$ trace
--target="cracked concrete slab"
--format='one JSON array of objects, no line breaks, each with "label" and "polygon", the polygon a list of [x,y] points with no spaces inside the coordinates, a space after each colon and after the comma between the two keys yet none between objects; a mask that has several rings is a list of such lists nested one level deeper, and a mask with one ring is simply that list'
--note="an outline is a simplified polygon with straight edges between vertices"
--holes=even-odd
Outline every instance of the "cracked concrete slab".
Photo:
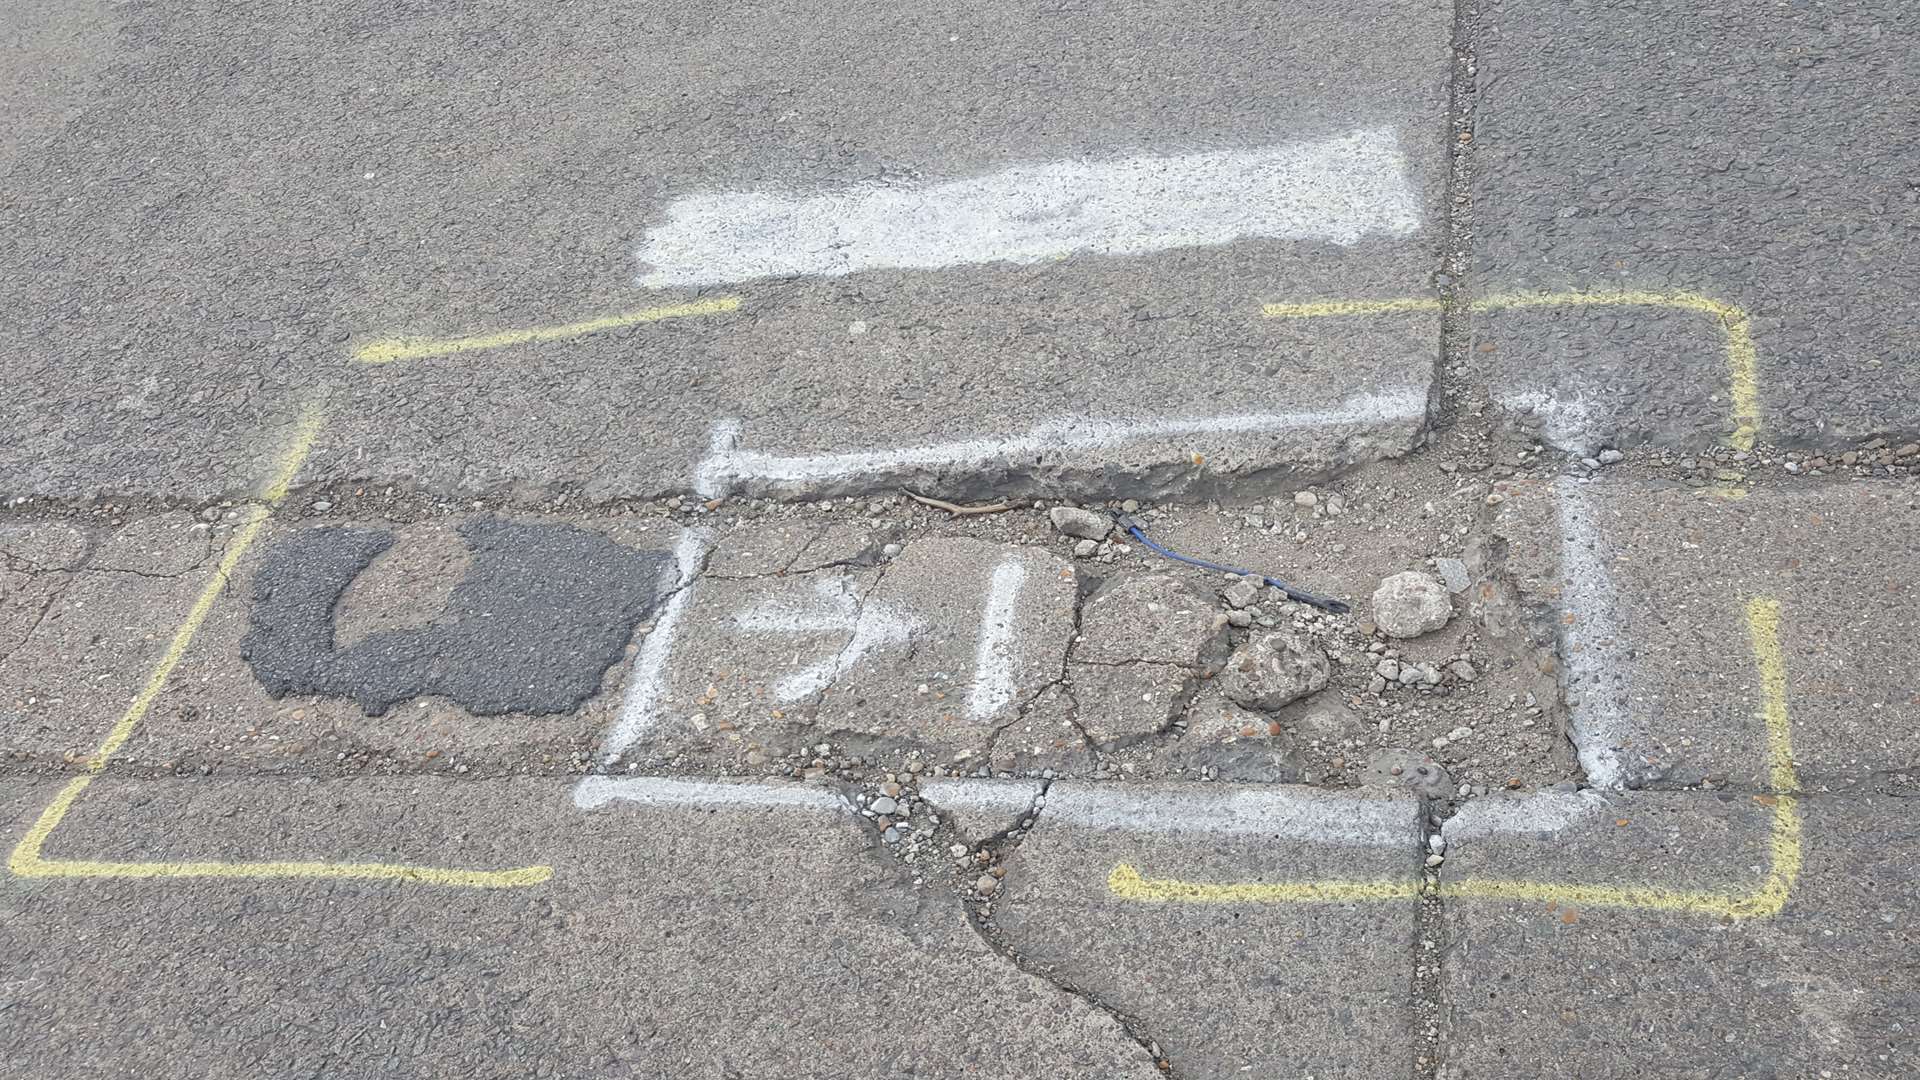
[{"label": "cracked concrete slab", "polygon": [[[873,735],[896,733],[944,749],[977,747],[1017,717],[1022,706],[1062,677],[1062,663],[1075,629],[1077,579],[1066,561],[1042,549],[961,538],[923,538],[907,544],[869,595],[868,607],[891,611],[916,622],[911,664],[895,665],[877,651],[853,661],[845,677],[824,694],[814,722],[824,731],[860,730]],[[872,726],[882,717],[887,729]]]},{"label": "cracked concrete slab", "polygon": [[1207,655],[1225,641],[1226,620],[1214,598],[1188,581],[1163,573],[1113,575],[1085,601],[1072,659],[1083,664],[1123,664],[1143,661],[1196,668],[1211,662],[1215,667],[1224,657]]},{"label": "cracked concrete slab", "polygon": [[1904,488],[1869,482],[1757,488],[1744,496],[1624,479],[1515,485],[1494,521],[1522,595],[1536,619],[1559,632],[1575,732],[1590,778],[1633,786],[1727,785],[1749,790],[1769,787],[1761,680],[1750,639],[1748,608],[1757,600],[1776,601],[1794,760],[1802,782],[1814,790],[1860,785],[1878,771],[1920,762],[1920,727],[1910,672],[1920,665],[1908,567],[1920,559],[1920,518]]},{"label": "cracked concrete slab", "polygon": [[[1591,796],[1571,813],[1554,813],[1530,799],[1495,800],[1473,821],[1448,821],[1441,1080],[1537,1077],[1543,1060],[1568,1074],[1605,1080],[1645,1077],[1905,1076],[1920,1066],[1920,972],[1910,885],[1920,865],[1920,827],[1910,799],[1814,796],[1796,801],[1805,826],[1794,847],[1804,855],[1779,913],[1734,921],[1713,910],[1650,910],[1599,903],[1580,889],[1636,888],[1648,905],[1680,905],[1697,896],[1750,896],[1765,888],[1773,871],[1778,799],[1728,793],[1640,792],[1606,798]],[[1547,893],[1514,900],[1476,894],[1495,882],[1527,881]]]},{"label": "cracked concrete slab", "polygon": [[1071,681],[1078,724],[1095,743],[1103,747],[1130,745],[1167,730],[1184,714],[1199,679],[1193,669],[1173,664],[1141,662],[1122,664],[1093,664],[1069,663],[1067,671]]},{"label": "cracked concrete slab", "polygon": [[[350,699],[294,692],[275,698],[241,658],[254,615],[255,578],[278,538],[301,535],[307,528],[297,519],[274,520],[234,569],[233,580],[217,595],[163,690],[118,758],[115,767],[192,772],[254,767],[270,773],[328,773],[341,768],[525,771],[545,772],[583,767],[600,735],[611,726],[632,645],[629,627],[609,646],[613,667],[593,670],[582,708],[574,714],[538,716],[516,710],[485,716],[436,693],[400,701],[375,718]],[[210,564],[174,578],[85,571],[61,595],[33,635],[0,664],[0,678],[8,688],[7,749],[54,760],[89,753],[133,699],[214,572]],[[385,527],[396,537],[388,557],[366,570],[368,584],[343,596],[347,647],[403,638],[446,617],[446,611],[418,606],[429,598],[456,596],[466,561],[441,559],[446,550],[434,538],[457,522]],[[619,598],[622,604],[651,598],[662,583],[661,556],[643,554],[671,547],[680,531],[619,518],[590,520],[574,530],[645,561],[639,592]],[[554,578],[552,566],[533,576],[507,570],[507,606],[524,614],[512,591]],[[514,663],[464,648],[460,664],[491,663],[491,678],[511,680]],[[547,649],[574,639],[541,631]],[[323,603],[313,611],[324,623],[330,606]]]},{"label": "cracked concrete slab", "polygon": [[1065,561],[1041,549],[960,537],[932,537],[908,541],[897,555],[876,566],[755,578],[702,580],[696,585],[664,668],[663,685],[647,737],[634,752],[739,755],[756,751],[776,758],[796,746],[826,741],[849,746],[916,746],[944,758],[981,753],[1045,688],[1058,681],[1075,622],[1076,577]]},{"label": "cracked concrete slab", "polygon": [[[884,1078],[907,1076],[1151,1078],[1159,1076],[1142,1048],[1106,1013],[1016,968],[982,941],[945,885],[919,883],[840,808],[613,803],[578,811],[566,784],[551,780],[468,782],[416,778],[391,781],[102,780],[77,804],[46,850],[51,858],[220,859],[400,859],[471,868],[551,865],[552,877],[538,888],[465,890],[404,881],[174,880],[112,881],[0,878],[1,942],[25,979],[5,980],[0,1045],[22,1075],[197,1077],[316,1076],[371,1064],[411,1075],[588,1075],[611,1078],[766,1076]],[[848,1022],[848,999],[870,986],[910,986],[912,1023]],[[0,813],[16,814],[18,783],[0,785]]]},{"label": "cracked concrete slab", "polygon": [[[1413,1059],[1408,962],[1417,916],[1419,806],[1413,798],[1372,798],[1296,787],[1234,791],[1211,785],[1106,785],[1063,782],[1052,784],[1034,827],[1010,856],[992,924],[1029,967],[1102,1001],[1150,1032],[1178,1077],[1225,1078],[1261,1075],[1369,1078],[1406,1073]],[[1404,895],[1389,901],[1296,903],[1155,901],[1128,898],[1110,884],[1122,865],[1145,878],[1222,886],[1332,880],[1377,882]]]},{"label": "cracked concrete slab", "polygon": [[209,525],[186,511],[172,511],[134,520],[109,534],[89,560],[91,568],[158,577],[178,576],[202,565],[212,552],[213,533]]},{"label": "cracked concrete slab", "polygon": [[853,522],[788,521],[746,524],[726,531],[716,542],[707,559],[705,573],[715,577],[750,577],[789,573],[805,573],[875,555],[892,532]]}]

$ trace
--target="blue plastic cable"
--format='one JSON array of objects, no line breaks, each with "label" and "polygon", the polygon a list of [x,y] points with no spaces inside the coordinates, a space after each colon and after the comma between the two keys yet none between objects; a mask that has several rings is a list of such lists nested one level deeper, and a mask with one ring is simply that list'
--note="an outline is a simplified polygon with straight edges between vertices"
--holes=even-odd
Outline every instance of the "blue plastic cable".
[{"label": "blue plastic cable", "polygon": [[1181,555],[1159,544],[1148,537],[1138,523],[1127,514],[1119,513],[1113,517],[1120,528],[1150,550],[1166,558],[1197,567],[1244,577],[1257,576],[1268,585],[1278,589],[1292,600],[1336,614],[1345,614],[1351,610],[1349,604],[1308,593],[1276,578]]}]

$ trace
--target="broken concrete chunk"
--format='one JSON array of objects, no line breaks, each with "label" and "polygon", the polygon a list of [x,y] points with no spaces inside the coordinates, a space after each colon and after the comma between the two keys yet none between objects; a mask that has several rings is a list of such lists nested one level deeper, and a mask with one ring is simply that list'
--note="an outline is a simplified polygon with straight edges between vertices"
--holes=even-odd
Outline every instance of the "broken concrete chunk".
[{"label": "broken concrete chunk", "polygon": [[1230,699],[1245,707],[1267,711],[1275,710],[1325,687],[1329,679],[1330,667],[1327,657],[1319,647],[1294,634],[1277,632],[1263,635],[1235,651],[1228,661],[1223,677],[1224,691]]},{"label": "broken concrete chunk", "polygon": [[1211,598],[1165,574],[1117,576],[1087,601],[1082,610],[1081,630],[1072,659],[1097,664],[1115,664],[1136,661],[1186,665],[1209,664],[1206,654],[1213,644],[1223,639],[1224,624],[1216,622],[1216,604]]},{"label": "broken concrete chunk", "polygon": [[1258,598],[1263,584],[1257,580],[1243,579],[1223,590],[1223,595],[1229,606],[1235,609],[1245,609]]},{"label": "broken concrete chunk", "polygon": [[1375,621],[1381,630],[1394,637],[1411,638],[1444,627],[1451,617],[1452,611],[1448,593],[1440,581],[1425,573],[1409,571],[1393,575],[1384,580],[1372,596]]},{"label": "broken concrete chunk", "polygon": [[1070,664],[1069,670],[1079,723],[1093,741],[1104,747],[1125,746],[1167,729],[1185,711],[1194,683],[1190,669],[1172,664],[1139,663],[1116,666]]},{"label": "broken concrete chunk", "polygon": [[1049,517],[1056,530],[1068,536],[1098,541],[1105,538],[1113,529],[1113,520],[1105,514],[1066,506],[1057,506],[1050,509]]},{"label": "broken concrete chunk", "polygon": [[1436,568],[1448,591],[1453,594],[1459,594],[1466,591],[1470,584],[1470,578],[1466,564],[1461,558],[1441,558],[1436,560]]}]

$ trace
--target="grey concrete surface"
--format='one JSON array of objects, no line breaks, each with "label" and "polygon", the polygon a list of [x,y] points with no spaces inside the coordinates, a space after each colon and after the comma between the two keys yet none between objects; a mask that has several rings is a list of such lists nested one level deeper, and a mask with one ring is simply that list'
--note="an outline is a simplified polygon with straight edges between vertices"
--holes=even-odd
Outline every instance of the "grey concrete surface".
[{"label": "grey concrete surface", "polygon": [[[1239,809],[1233,792],[1203,784],[1139,789],[1064,783],[1051,786],[1037,824],[1011,856],[995,923],[1009,945],[1031,964],[1132,1016],[1158,1040],[1183,1077],[1224,1078],[1253,1074],[1370,1077],[1405,1074],[1414,1056],[1407,1003],[1412,989],[1407,968],[1419,906],[1410,893],[1418,877],[1419,807],[1411,798],[1355,803],[1354,796],[1247,792]],[[1108,878],[1123,864],[1145,877],[1224,885],[1336,880],[1398,883],[1410,891],[1402,900],[1301,904],[1143,902],[1113,893]]]},{"label": "grey concrete surface", "polygon": [[[1557,1072],[1584,1077],[1901,1077],[1920,1069],[1920,981],[1910,884],[1920,867],[1920,820],[1910,799],[1816,796],[1802,799],[1804,861],[1785,907],[1774,917],[1731,921],[1710,912],[1624,910],[1570,899],[1517,902],[1451,897],[1446,901],[1445,1030],[1439,1075],[1450,1079],[1536,1077],[1549,1060]],[[1774,808],[1746,795],[1650,792],[1607,799],[1558,830],[1469,833],[1450,824],[1445,882],[1468,887],[1476,880],[1536,880],[1562,885],[1648,886],[1673,892],[1745,893],[1764,884]]]},{"label": "grey concrete surface", "polygon": [[[353,0],[222,8],[21,2],[0,28],[0,1077],[1096,1078],[1904,1077],[1915,1073],[1915,794],[1920,792],[1912,585],[1920,478],[1914,102],[1920,21],[1896,0],[1724,9],[1611,1],[1290,0],[1277,4],[607,6],[407,8]],[[254,672],[248,634],[327,562],[299,542],[345,526],[393,538],[299,599],[300,646]],[[1048,511],[1127,512],[1173,550],[1355,604],[1337,617],[1119,539],[1061,535]],[[1220,665],[1235,650],[1286,637],[1327,684],[1283,708],[1237,704]],[[1406,640],[1383,634],[1365,598],[1405,570],[1448,582],[1447,624]],[[1778,664],[1759,660],[1742,622],[1756,597],[1779,603]],[[257,538],[251,516],[303,431],[312,443]],[[1627,304],[1533,304],[1540,291],[1649,293]],[[467,538],[510,521],[509,551]]]},{"label": "grey concrete surface", "polygon": [[[507,4],[417,19],[350,2],[240,13],[127,10],[93,81],[61,129],[11,166],[0,258],[25,272],[7,275],[0,327],[14,364],[0,468],[8,493],[212,495],[245,491],[306,399],[327,397],[335,418],[306,476],[417,484],[441,493],[583,490],[598,496],[685,490],[716,420],[738,418],[743,447],[776,455],[874,449],[1021,432],[1074,416],[1133,421],[1330,409],[1357,395],[1410,393],[1414,416],[1252,438],[1198,438],[1074,466],[1093,487],[1188,483],[1195,451],[1230,469],[1308,467],[1405,450],[1420,423],[1438,321],[1371,331],[1260,319],[1261,303],[1294,297],[1427,293],[1444,173],[1436,150],[1450,6],[1431,0],[1351,6],[1320,0],[1280,12],[1141,3],[1066,13],[1009,2],[971,9],[790,7],[721,14],[684,5],[580,9],[561,21]],[[347,363],[354,343],[400,334],[445,335],[560,324],[692,298],[690,289],[642,290],[637,252],[676,200],[711,192],[812,192],[966,179],[1015,166],[1269,147],[1367,129],[1398,138],[1418,228],[1338,241],[1263,239],[1170,252],[743,283],[738,313],[657,323],[574,341],[374,367]],[[1296,212],[1304,219],[1343,208],[1338,178]],[[1047,471],[1018,458],[1001,466],[1012,475]],[[962,488],[972,472],[934,469]]]},{"label": "grey concrete surface", "polygon": [[[1548,5],[1495,0],[1480,7],[1476,76],[1476,293],[1642,290],[1695,292],[1745,310],[1757,351],[1763,439],[1800,443],[1920,431],[1920,272],[1910,254],[1920,219],[1913,169],[1920,142],[1911,118],[1920,104],[1920,11],[1908,4],[1864,0],[1823,6],[1777,5],[1743,10],[1587,1]],[[1474,330],[1484,368],[1502,391],[1534,391],[1583,406],[1586,450],[1645,442],[1700,449],[1730,431],[1724,351],[1710,316],[1641,308],[1508,310],[1480,318]]]},{"label": "grey concrete surface", "polygon": [[[0,1056],[11,1076],[257,1077],[262,1076],[889,1077],[926,1075],[1156,1077],[1145,1050],[1099,1008],[1016,969],[980,939],[943,885],[917,884],[842,809],[610,807],[579,813],[561,783],[277,783],[181,781],[137,783],[88,794],[48,850],[49,857],[220,858],[420,858],[473,867],[551,863],[552,882],[529,890],[474,891],[386,882],[2,880],[7,1009],[0,1010]],[[8,814],[32,802],[9,783]]]},{"label": "grey concrete surface", "polygon": [[1749,632],[1747,607],[1758,599],[1778,602],[1793,757],[1801,782],[1817,790],[1875,783],[1877,774],[1920,761],[1920,722],[1908,673],[1919,663],[1907,567],[1920,555],[1920,513],[1907,489],[1888,484],[1849,483],[1757,488],[1745,497],[1623,478],[1516,486],[1491,527],[1508,546],[1509,564],[1522,595],[1561,631],[1575,725],[1591,730],[1592,752],[1617,760],[1621,781],[1632,786],[1680,786],[1711,782],[1753,791],[1771,789],[1763,697]]}]

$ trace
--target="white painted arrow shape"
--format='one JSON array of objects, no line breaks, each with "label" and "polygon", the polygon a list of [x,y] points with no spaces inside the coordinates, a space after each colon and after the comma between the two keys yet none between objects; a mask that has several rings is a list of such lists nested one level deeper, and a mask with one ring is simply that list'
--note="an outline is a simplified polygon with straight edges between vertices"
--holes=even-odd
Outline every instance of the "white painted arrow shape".
[{"label": "white painted arrow shape", "polygon": [[736,616],[735,623],[742,630],[761,633],[812,634],[827,632],[851,632],[851,639],[835,654],[788,676],[773,686],[777,701],[790,702],[824,690],[851,670],[866,654],[881,647],[905,643],[923,626],[922,621],[875,602],[861,603],[850,578],[840,577],[815,581],[818,603],[798,610],[764,605]]}]

